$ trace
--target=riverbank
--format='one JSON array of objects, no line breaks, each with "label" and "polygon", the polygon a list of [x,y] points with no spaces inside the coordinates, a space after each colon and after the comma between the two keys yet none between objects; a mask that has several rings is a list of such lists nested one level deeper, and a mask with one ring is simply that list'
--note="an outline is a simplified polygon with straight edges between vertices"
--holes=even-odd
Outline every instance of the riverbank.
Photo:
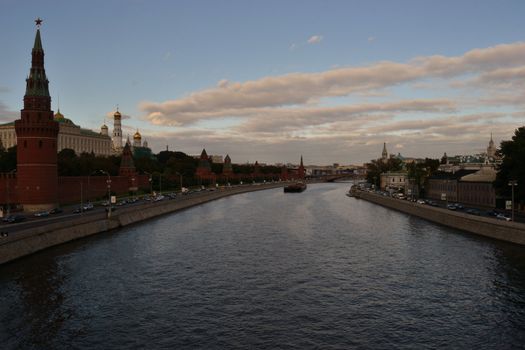
[{"label": "riverbank", "polygon": [[474,234],[499,240],[518,244],[525,245],[525,224],[513,222],[500,221],[494,219],[470,215],[462,212],[456,212],[445,209],[392,198],[365,191],[356,191],[355,196],[373,203],[425,219],[437,223]]},{"label": "riverbank", "polygon": [[236,194],[282,187],[287,183],[272,183],[226,188],[194,195],[181,196],[175,200],[168,200],[120,208],[108,219],[103,212],[94,215],[76,216],[57,222],[53,222],[21,230],[0,240],[0,265],[48,248],[74,240],[108,231],[167,214],[182,210],[208,202]]}]

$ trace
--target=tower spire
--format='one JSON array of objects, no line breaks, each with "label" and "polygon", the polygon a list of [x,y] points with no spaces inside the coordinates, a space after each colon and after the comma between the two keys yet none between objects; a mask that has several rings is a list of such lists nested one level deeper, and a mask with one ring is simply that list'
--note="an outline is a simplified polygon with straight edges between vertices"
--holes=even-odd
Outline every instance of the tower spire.
[{"label": "tower spire", "polygon": [[42,21],[39,17],[35,22],[37,25],[37,29],[35,37],[34,44],[32,51],[32,63],[29,76],[26,80],[26,96],[42,96],[49,97],[48,81],[45,73],[44,64],[44,51],[42,45],[40,33],[40,26]]}]

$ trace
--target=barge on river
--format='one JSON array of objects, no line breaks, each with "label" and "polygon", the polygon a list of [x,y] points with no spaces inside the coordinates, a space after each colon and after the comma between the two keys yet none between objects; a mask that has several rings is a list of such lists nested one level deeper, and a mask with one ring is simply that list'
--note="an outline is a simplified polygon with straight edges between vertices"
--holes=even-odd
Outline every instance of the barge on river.
[{"label": "barge on river", "polygon": [[307,185],[304,183],[294,183],[296,184],[291,184],[287,186],[284,187],[284,192],[287,193],[296,193],[303,192],[305,189],[306,191]]}]

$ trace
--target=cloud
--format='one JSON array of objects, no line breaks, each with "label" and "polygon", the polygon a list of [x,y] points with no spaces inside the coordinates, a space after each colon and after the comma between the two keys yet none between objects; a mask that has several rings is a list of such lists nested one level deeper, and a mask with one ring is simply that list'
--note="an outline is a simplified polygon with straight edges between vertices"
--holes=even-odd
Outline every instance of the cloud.
[{"label": "cloud", "polygon": [[307,41],[308,44],[316,44],[320,43],[323,39],[323,36],[321,35],[312,35]]},{"label": "cloud", "polygon": [[[516,126],[516,120],[523,120],[524,111],[517,109],[525,105],[525,43],[518,42],[471,50],[459,56],[446,56],[438,55],[419,57],[403,62],[383,61],[361,66],[342,66],[318,72],[297,72],[240,82],[223,79],[207,89],[192,92],[182,97],[158,102],[142,101],[139,106],[152,127],[165,132],[164,126],[173,126],[178,147],[191,149],[197,153],[205,146],[212,153],[229,153],[233,156],[268,161],[286,161],[301,153],[308,154],[319,162],[365,162],[380,153],[383,140],[389,142],[392,149],[401,144],[403,155],[440,157],[445,151],[449,154],[465,152],[485,148],[491,131],[500,139],[510,137]],[[415,91],[419,97],[436,95],[436,98],[406,98]],[[164,143],[169,142],[171,136],[163,136]]]},{"label": "cloud", "polygon": [[180,125],[190,124],[203,119],[242,115],[254,108],[280,108],[292,105],[310,104],[326,97],[340,97],[363,92],[370,93],[389,87],[431,78],[442,78],[482,72],[492,71],[497,75],[497,69],[514,65],[525,65],[525,43],[515,43],[496,46],[484,49],[476,49],[456,57],[434,56],[416,58],[407,63],[399,63],[388,61],[379,62],[368,66],[339,68],[315,73],[293,73],[277,76],[269,76],[256,80],[241,82],[230,82],[226,84],[219,82],[219,86],[195,92],[179,99],[160,102],[143,101],[138,107],[147,114],[146,118],[155,124]]},{"label": "cloud", "polygon": [[376,38],[373,36],[371,36],[367,38],[368,43],[369,42],[371,42],[375,41]]},{"label": "cloud", "polygon": [[11,89],[7,87],[3,86],[0,86],[0,93],[7,93],[11,91]]},{"label": "cloud", "polygon": [[163,56],[163,61],[167,61],[171,60],[171,59],[173,55],[172,53],[168,51],[169,52],[166,52]]},{"label": "cloud", "polygon": [[0,103],[0,123],[11,122],[20,117],[20,112],[10,110],[1,100]]}]

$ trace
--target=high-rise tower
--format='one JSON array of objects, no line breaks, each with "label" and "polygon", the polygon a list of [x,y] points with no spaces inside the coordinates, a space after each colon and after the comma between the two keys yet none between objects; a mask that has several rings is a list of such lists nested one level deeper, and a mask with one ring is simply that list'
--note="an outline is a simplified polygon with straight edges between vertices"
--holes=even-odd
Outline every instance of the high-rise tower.
[{"label": "high-rise tower", "polygon": [[17,172],[18,194],[19,201],[26,211],[34,211],[50,209],[56,206],[58,201],[57,144],[59,125],[54,119],[46,74],[44,67],[44,51],[42,47],[40,32],[40,26],[42,21],[39,17],[36,21],[37,28],[32,55],[32,63],[29,76],[26,80],[26,90],[24,98],[24,107],[21,111],[21,118],[15,121],[15,128],[17,139]]},{"label": "high-rise tower", "polygon": [[386,163],[388,160],[388,153],[386,147],[386,143],[384,143],[383,151],[382,152],[382,156],[381,158],[382,162]]},{"label": "high-rise tower", "polygon": [[122,144],[122,140],[121,119],[121,114],[118,110],[118,107],[117,110],[114,114],[114,123],[113,136],[112,141],[113,139],[113,146],[115,150],[120,151],[121,151],[123,147]]}]

